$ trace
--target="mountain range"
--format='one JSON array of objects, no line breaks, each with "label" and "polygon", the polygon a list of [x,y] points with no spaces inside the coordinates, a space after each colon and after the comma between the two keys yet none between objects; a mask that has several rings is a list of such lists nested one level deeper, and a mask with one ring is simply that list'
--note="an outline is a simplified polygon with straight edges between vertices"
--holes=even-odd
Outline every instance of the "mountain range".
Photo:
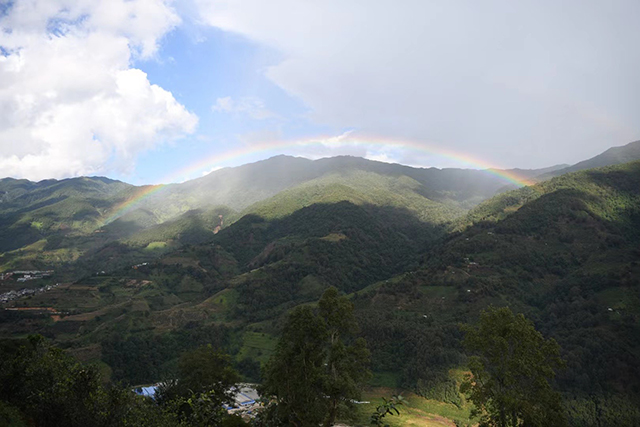
[{"label": "mountain range", "polygon": [[[173,246],[208,239],[220,224],[220,214],[226,227],[244,215],[252,213],[268,218],[282,217],[310,204],[342,201],[405,208],[424,223],[441,224],[463,216],[470,208],[497,194],[517,187],[498,173],[468,169],[415,168],[352,157],[327,158],[314,161],[286,156],[277,156],[266,160],[234,168],[221,169],[195,180],[159,187],[144,186],[138,187],[101,177],[89,177],[33,182],[8,178],[0,179],[0,249],[4,254],[0,260],[0,268],[28,268],[73,261],[112,242],[120,241],[133,247],[153,245],[157,248],[164,245]],[[516,169],[497,171],[526,179],[539,179],[584,168],[618,163],[640,157],[640,141],[612,149],[596,157],[567,168],[565,164],[537,170]]]},{"label": "mountain range", "polygon": [[[567,366],[556,378],[572,425],[637,425],[640,421],[640,251],[640,142],[633,142],[572,166],[562,165],[536,170],[483,171],[460,169],[415,168],[345,156],[316,160],[280,156],[235,168],[222,169],[192,181],[160,187],[138,187],[105,178],[79,178],[33,182],[7,178],[0,181],[0,269],[4,272],[15,270],[56,270],[52,277],[17,284],[15,278],[0,281],[0,291],[60,282],[59,287],[8,302],[5,306],[21,310],[0,310],[0,337],[11,338],[38,331],[86,362],[98,364],[111,379],[133,384],[151,383],[171,374],[181,350],[210,342],[229,352],[247,381],[259,381],[261,368],[273,350],[287,312],[296,306],[315,302],[327,287],[335,286],[353,301],[362,332],[372,353],[373,385],[411,390],[446,405],[448,418],[462,422],[469,407],[457,388],[467,360],[461,345],[460,322],[474,322],[484,307],[507,305],[527,316],[545,336],[558,340]],[[519,188],[503,176],[508,175],[537,183]]]}]

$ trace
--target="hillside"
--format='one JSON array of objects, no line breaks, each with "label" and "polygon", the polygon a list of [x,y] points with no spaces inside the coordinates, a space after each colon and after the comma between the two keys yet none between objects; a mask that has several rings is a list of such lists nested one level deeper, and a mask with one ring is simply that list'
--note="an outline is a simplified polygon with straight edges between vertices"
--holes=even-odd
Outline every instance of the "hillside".
[{"label": "hillside", "polygon": [[461,208],[455,202],[438,202],[423,196],[430,191],[425,185],[405,175],[393,176],[359,170],[346,170],[341,172],[334,172],[283,191],[272,197],[249,206],[243,213],[252,213],[268,219],[282,217],[302,208],[317,203],[336,203],[340,201],[347,201],[360,205],[372,205],[406,209],[421,221],[437,224],[445,222],[464,214],[465,210]]},{"label": "hillside", "polygon": [[294,186],[331,174],[359,171],[397,178],[405,176],[416,181],[424,186],[424,196],[436,200],[450,199],[459,202],[471,202],[492,196],[504,183],[503,179],[478,170],[466,169],[415,168],[407,166],[373,161],[355,157],[343,156],[321,159],[313,161],[289,156],[277,156],[272,158],[247,165],[215,171],[204,177],[190,181],[175,188],[176,191],[194,198],[206,198],[208,203],[223,205],[240,210]]},{"label": "hillside", "polygon": [[572,172],[588,169],[613,165],[622,164],[633,161],[640,160],[640,141],[635,141],[622,146],[610,148],[604,152],[592,158],[580,162],[574,165],[564,168],[551,171],[545,174],[539,174],[537,179],[542,180]]},{"label": "hillside", "polygon": [[[281,155],[265,160],[233,168],[226,168],[212,172],[206,176],[179,184],[169,185],[140,204],[139,209],[154,212],[162,221],[173,218],[191,209],[209,208],[215,206],[226,206],[235,211],[247,211],[251,206],[287,190],[293,189],[304,184],[313,185],[314,181],[323,180],[329,176],[343,184],[350,185],[349,179],[359,174],[382,177],[387,180],[413,180],[418,188],[414,190],[423,197],[432,201],[446,203],[462,209],[467,209],[491,196],[508,182],[502,178],[479,170],[461,169],[414,168],[397,164],[385,163],[347,156],[326,158],[313,161],[307,159]],[[384,183],[373,183],[374,187],[384,186]],[[335,178],[343,176],[342,181]]]},{"label": "hillside", "polygon": [[[225,206],[192,210],[176,218],[137,232],[128,237],[125,241],[141,245],[159,241],[164,242],[178,240],[182,243],[199,243],[212,237],[212,231],[219,222],[219,215],[223,215],[225,224],[228,225],[245,215],[255,215],[267,219],[283,218],[303,208],[318,203],[336,203],[344,201],[362,206],[367,205],[400,209],[405,209],[413,216],[421,221],[432,224],[441,224],[463,215],[467,211],[453,200],[435,201],[424,196],[432,190],[425,185],[406,175],[391,175],[367,171],[360,169],[346,169],[342,171],[334,171],[286,189],[269,198],[254,203],[238,213]],[[123,222],[116,221],[104,228],[121,227]]]},{"label": "hillside", "polygon": [[83,177],[58,181],[50,180],[35,183],[25,180],[16,180],[9,178],[0,180],[0,192],[1,196],[0,209],[0,270],[7,270],[12,268],[45,269],[75,261],[86,248],[104,244],[110,240],[106,234],[93,234],[101,224],[101,219],[130,192],[136,188],[123,182],[97,177]]},{"label": "hillside", "polygon": [[105,178],[89,178],[83,177],[59,181],[53,180],[43,181],[36,183],[25,180],[16,180],[9,178],[0,180],[0,252],[10,251],[33,243],[48,235],[59,235],[93,231],[96,220],[104,214],[115,200],[117,194],[126,191],[133,186]]},{"label": "hillside", "polygon": [[[268,354],[258,354],[248,346],[255,334],[262,334],[263,340],[271,344],[278,330],[277,320],[293,306],[314,301],[331,284],[347,292],[353,292],[417,265],[420,252],[441,233],[440,229],[420,222],[406,210],[340,202],[333,204],[314,204],[285,217],[269,221],[254,215],[248,215],[217,234],[210,243],[191,246],[168,253],[152,262],[138,262],[124,245],[109,245],[89,259],[77,261],[91,266],[95,272],[63,287],[32,297],[27,304],[32,307],[53,307],[67,315],[52,323],[46,310],[21,317],[16,313],[6,312],[0,334],[18,336],[26,330],[37,331],[55,338],[86,360],[106,362],[115,379],[137,382],[150,382],[169,372],[172,361],[180,351],[173,340],[180,340],[187,348],[215,336],[227,345],[238,361],[248,358],[250,367]],[[153,348],[153,362],[143,368],[134,363],[149,348]],[[99,271],[111,259],[128,259],[129,266]],[[257,375],[255,370],[244,371],[248,375]]]},{"label": "hillside", "polygon": [[[137,187],[104,178],[77,178],[58,181],[50,180],[34,183],[26,180],[0,179],[0,269],[23,268],[59,268],[79,259],[89,259],[114,242],[124,243],[137,260],[150,260],[166,251],[176,249],[181,245],[206,241],[220,224],[219,215],[223,215],[223,228],[246,214],[254,214],[268,218],[282,217],[311,204],[347,201],[360,205],[368,204],[406,209],[422,221],[439,224],[459,218],[469,209],[498,193],[513,189],[514,185],[494,174],[479,170],[459,169],[416,168],[346,156],[313,160],[286,156],[277,156],[266,160],[233,168],[225,168],[195,180],[158,187],[147,186]],[[636,142],[624,147],[610,150],[595,158],[577,165],[620,161],[631,156]],[[535,170],[512,169],[508,171],[526,179],[550,173],[556,174],[569,169],[558,166]],[[154,248],[152,252],[142,250],[148,247]]]},{"label": "hillside", "polygon": [[[640,253],[637,246],[640,236],[640,161],[623,165],[573,173],[533,186],[501,195],[484,203],[470,213],[461,231],[453,233],[426,254],[421,268],[392,280],[360,296],[357,301],[366,338],[372,346],[378,371],[400,372],[398,384],[416,384],[432,394],[438,390],[438,375],[464,362],[455,323],[475,318],[480,310],[488,305],[508,305],[533,319],[544,335],[555,338],[562,348],[567,368],[559,373],[558,384],[565,394],[573,425],[636,425],[640,419],[637,409],[640,396],[635,385],[640,383],[640,284]],[[397,346],[396,342],[413,342],[412,346]],[[601,412],[594,412],[594,403],[601,407]]]},{"label": "hillside", "polygon": [[[313,303],[328,286],[336,286],[354,302],[362,333],[372,351],[374,376],[371,385],[407,389],[439,401],[461,417],[464,402],[458,392],[459,379],[467,360],[460,343],[459,323],[476,321],[479,311],[489,305],[508,305],[534,321],[538,330],[559,342],[568,367],[559,373],[557,383],[563,393],[572,422],[577,425],[633,425],[638,423],[640,339],[640,251],[640,161],[581,171],[494,196],[465,213],[459,201],[435,182],[433,189],[408,173],[394,175],[395,165],[376,164],[377,171],[344,168],[307,181],[246,207],[241,213],[224,206],[190,210],[172,220],[146,227],[120,219],[86,235],[78,225],[58,236],[49,228],[27,247],[3,253],[2,262],[9,266],[17,259],[38,267],[47,265],[46,257],[66,253],[73,262],[58,260],[61,270],[53,277],[29,283],[30,288],[62,282],[60,286],[5,305],[20,310],[0,312],[0,337],[17,337],[39,331],[81,359],[98,365],[110,378],[131,383],[149,383],[170,375],[181,351],[209,342],[228,351],[247,380],[259,381],[260,367],[272,352],[285,314],[296,305]],[[6,181],[5,186],[14,198],[5,215],[25,209],[34,219],[44,208],[54,207],[58,212],[79,194],[47,185],[29,202],[29,183]],[[139,190],[122,183],[84,180],[71,187],[88,186],[93,197],[79,198],[99,213],[98,199],[116,206]],[[19,289],[21,285],[10,279],[1,282],[2,289]],[[156,219],[154,212],[140,209],[136,215]],[[87,214],[86,224],[95,224],[96,214]],[[360,162],[349,157],[339,161]]]},{"label": "hillside", "polygon": [[[480,204],[471,210],[466,216],[457,222],[458,227],[483,221],[495,222],[505,218],[526,204],[532,202],[545,195],[560,191],[565,194],[579,193],[585,200],[589,207],[603,217],[613,221],[622,219],[621,215],[632,215],[637,202],[633,195],[637,186],[633,179],[638,167],[639,162],[631,162],[623,165],[598,168],[565,175],[528,187],[501,194]],[[626,213],[625,209],[629,209],[631,213]]]},{"label": "hillside", "polygon": [[[58,181],[52,180],[35,183],[24,180],[7,179],[0,181],[0,268],[59,268],[69,262],[95,257],[105,245],[120,242],[128,246],[135,259],[150,259],[165,251],[175,249],[182,244],[203,242],[210,239],[223,216],[223,228],[244,215],[254,213],[268,218],[286,215],[313,203],[347,201],[355,203],[405,208],[424,222],[443,223],[461,215],[469,208],[492,195],[506,183],[503,179],[483,171],[458,169],[414,168],[351,157],[326,158],[314,161],[286,156],[278,156],[263,161],[213,172],[207,176],[180,184],[136,187],[104,178],[77,178]],[[150,246],[156,249],[151,252],[140,251]]]}]

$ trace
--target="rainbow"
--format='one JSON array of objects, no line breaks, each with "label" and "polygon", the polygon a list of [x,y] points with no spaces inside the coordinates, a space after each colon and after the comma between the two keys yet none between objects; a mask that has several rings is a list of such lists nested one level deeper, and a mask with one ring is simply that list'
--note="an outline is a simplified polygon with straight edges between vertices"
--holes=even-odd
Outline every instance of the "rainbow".
[{"label": "rainbow", "polygon": [[[164,177],[159,181],[168,183],[184,181],[186,177],[193,177],[196,173],[204,171],[238,164],[239,160],[257,160],[265,158],[269,154],[273,155],[290,153],[295,154],[296,150],[312,148],[325,149],[348,147],[360,147],[365,148],[374,147],[386,150],[408,150],[452,160],[464,167],[482,170],[520,187],[531,185],[532,182],[512,172],[506,171],[478,158],[426,143],[407,140],[401,140],[376,137],[351,137],[351,132],[347,132],[339,136],[327,137],[319,137],[303,140],[266,142],[258,144],[254,144],[220,154],[211,155],[199,160]],[[136,208],[141,202],[166,188],[165,184],[141,186],[132,195],[115,207],[109,217],[104,221],[105,225]]]},{"label": "rainbow", "polygon": [[127,213],[135,209],[143,201],[166,187],[165,183],[156,185],[147,185],[136,187],[131,195],[114,207],[110,215],[102,221],[101,226],[107,225]]}]

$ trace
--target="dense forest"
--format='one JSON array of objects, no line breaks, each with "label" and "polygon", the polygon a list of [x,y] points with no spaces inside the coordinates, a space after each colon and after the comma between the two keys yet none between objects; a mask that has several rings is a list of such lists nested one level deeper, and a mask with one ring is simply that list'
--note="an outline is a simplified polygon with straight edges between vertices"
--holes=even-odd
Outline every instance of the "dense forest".
[{"label": "dense forest", "polygon": [[[244,389],[230,356],[220,350],[221,343],[201,345],[190,350],[182,350],[171,375],[153,386],[153,395],[145,395],[141,387],[129,388],[106,382],[97,368],[81,363],[40,335],[29,335],[27,339],[3,342],[0,348],[0,420],[4,425],[19,427],[27,425],[50,426],[212,426],[332,426],[338,421],[354,424],[387,425],[385,416],[401,416],[399,406],[409,403],[400,394],[385,398],[368,415],[360,400],[363,387],[371,375],[369,368],[371,355],[365,339],[358,337],[359,327],[352,302],[334,287],[329,287],[315,305],[298,306],[287,315],[275,351],[262,370],[259,402],[251,401],[252,409],[238,413],[237,397]],[[460,389],[475,406],[468,420],[457,420],[455,424],[468,426],[478,421],[481,425],[506,427],[510,425],[566,425],[560,394],[549,383],[555,376],[554,368],[564,365],[556,342],[544,338],[523,315],[514,316],[510,308],[489,308],[483,312],[479,325],[462,325],[465,335],[465,345],[471,354],[468,372]]]},{"label": "dense forest", "polygon": [[[572,425],[635,425],[638,421],[640,333],[638,305],[640,294],[640,253],[637,245],[640,226],[640,162],[566,175],[536,186],[501,195],[472,211],[467,220],[470,224],[463,230],[449,235],[425,256],[421,268],[359,296],[357,304],[374,360],[385,361],[377,369],[392,370],[394,361],[404,361],[399,385],[425,387],[428,394],[442,388],[433,377],[464,361],[456,323],[474,317],[479,310],[489,304],[507,305],[527,314],[544,334],[557,340],[568,365],[558,373],[557,384],[563,392]],[[398,339],[412,346],[395,346],[391,343]]]},{"label": "dense forest", "polygon": [[[51,351],[73,378],[85,366],[102,379],[92,380],[106,397],[95,405],[117,405],[108,399],[131,399],[125,391],[134,386],[179,378],[184,354],[210,345],[238,375],[235,379],[264,384],[272,395],[278,395],[279,385],[268,381],[268,371],[280,369],[271,358],[286,356],[288,350],[277,340],[286,333],[293,313],[307,328],[322,322],[318,301],[332,286],[352,307],[357,326],[350,328],[345,349],[361,338],[366,342],[370,375],[357,381],[361,385],[409,391],[465,411],[473,403],[488,415],[493,405],[460,390],[465,374],[485,372],[474,362],[483,349],[467,343],[465,325],[477,325],[486,307],[508,307],[515,313],[522,313],[543,338],[557,342],[556,374],[545,379],[558,396],[549,406],[571,425],[637,425],[640,421],[640,310],[640,162],[574,172],[519,189],[503,192],[459,216],[460,201],[442,199],[433,211],[428,203],[403,206],[395,201],[419,200],[408,192],[375,200],[356,183],[348,191],[335,185],[336,177],[324,178],[247,207],[243,215],[222,207],[211,207],[140,230],[111,241],[111,231],[83,235],[69,232],[48,235],[30,264],[48,266],[41,254],[69,250],[69,242],[83,242],[86,251],[58,268],[56,276],[42,279],[44,284],[62,281],[59,287],[11,302],[5,307],[33,309],[27,311],[1,310],[0,332],[7,361],[27,350],[32,361]],[[5,417],[32,412],[5,395]],[[119,195],[114,182],[88,182],[93,191]],[[33,252],[5,251],[4,261],[23,262]],[[52,342],[35,341],[20,350],[26,336],[36,332]],[[381,180],[378,189],[388,194],[398,180]],[[376,178],[369,172],[355,174],[361,184]],[[231,220],[214,233],[209,229],[221,223],[220,215]],[[455,419],[459,423],[480,423],[482,414],[477,418]],[[285,419],[300,416],[273,409]],[[451,216],[449,222],[432,215],[436,212]],[[159,417],[186,418],[161,411]],[[133,412],[151,410],[144,403]],[[15,212],[26,207],[13,201]],[[325,414],[333,410],[319,407],[318,413]],[[320,385],[315,392],[328,395]],[[319,414],[313,422],[325,422]]]}]

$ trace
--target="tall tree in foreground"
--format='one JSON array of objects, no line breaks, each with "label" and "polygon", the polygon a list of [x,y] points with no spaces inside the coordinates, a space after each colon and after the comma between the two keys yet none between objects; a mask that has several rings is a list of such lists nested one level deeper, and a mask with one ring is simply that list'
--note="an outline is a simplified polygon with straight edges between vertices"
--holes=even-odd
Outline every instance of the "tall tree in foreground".
[{"label": "tall tree in foreground", "polygon": [[519,426],[561,426],[566,424],[559,393],[553,390],[548,381],[555,376],[554,369],[564,365],[559,355],[559,345],[552,339],[546,340],[522,314],[516,315],[508,308],[496,308],[490,307],[481,314],[480,323],[476,326],[463,325],[466,335],[464,341],[465,347],[475,355],[470,358],[469,365],[472,375],[468,377],[461,387],[461,391],[468,394],[475,407],[473,416],[480,415],[480,426],[514,427]]},{"label": "tall tree in foreground", "polygon": [[328,427],[333,424],[341,408],[350,406],[352,400],[359,399],[361,383],[369,376],[368,368],[369,354],[364,339],[354,339],[358,329],[351,302],[332,287],[326,291],[319,302],[317,311],[308,306],[295,308],[290,314],[275,352],[266,367],[263,394],[275,396],[276,404],[273,409],[273,417],[288,425],[305,426],[316,426],[321,423]]},{"label": "tall tree in foreground", "polygon": [[177,380],[168,381],[160,385],[156,393],[156,401],[167,411],[177,414],[180,420],[189,425],[221,425],[228,417],[223,405],[233,403],[233,388],[239,380],[237,372],[232,368],[230,357],[210,345],[205,345],[181,355],[178,365],[178,376]]}]

